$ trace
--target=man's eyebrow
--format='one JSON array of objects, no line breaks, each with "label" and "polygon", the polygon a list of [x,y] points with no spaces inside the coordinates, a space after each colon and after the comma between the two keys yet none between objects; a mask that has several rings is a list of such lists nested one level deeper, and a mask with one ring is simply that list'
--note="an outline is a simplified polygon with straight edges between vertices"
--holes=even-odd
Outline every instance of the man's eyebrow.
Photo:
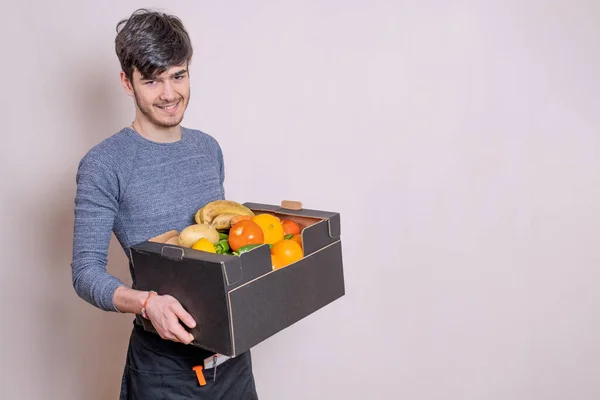
[{"label": "man's eyebrow", "polygon": [[187,74],[187,69],[182,69],[178,71],[171,75],[174,77],[185,74],[186,72]]},{"label": "man's eyebrow", "polygon": [[[144,76],[143,77],[142,75],[141,80],[147,81],[151,81],[158,80],[160,79],[158,75],[154,74],[156,75]],[[179,70],[176,72],[170,75],[172,77],[176,77],[184,74],[188,72],[188,70],[184,68],[184,69]]]}]

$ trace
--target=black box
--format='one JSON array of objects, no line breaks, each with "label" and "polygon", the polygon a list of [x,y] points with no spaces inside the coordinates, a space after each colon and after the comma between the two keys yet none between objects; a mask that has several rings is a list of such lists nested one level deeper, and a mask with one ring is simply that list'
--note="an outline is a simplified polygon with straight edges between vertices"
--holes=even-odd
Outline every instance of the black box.
[{"label": "black box", "polygon": [[[237,256],[213,254],[162,242],[155,238],[130,247],[137,290],[154,290],[161,294],[169,294],[176,298],[198,323],[194,329],[188,329],[195,338],[193,345],[228,356],[237,356],[344,295],[345,291],[343,270],[340,220],[339,213],[305,209],[291,210],[271,205],[252,203],[243,203],[257,214],[267,213],[296,221],[302,228],[303,259],[280,269],[273,270],[269,246],[265,244],[249,252]],[[150,321],[141,318],[144,329],[156,333]]]}]

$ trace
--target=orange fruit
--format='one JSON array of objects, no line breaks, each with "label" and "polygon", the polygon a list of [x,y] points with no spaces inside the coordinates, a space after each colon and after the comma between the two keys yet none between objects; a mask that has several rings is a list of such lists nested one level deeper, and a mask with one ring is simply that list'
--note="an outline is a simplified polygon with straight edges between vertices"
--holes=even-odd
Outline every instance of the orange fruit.
[{"label": "orange fruit", "polygon": [[299,225],[299,224],[294,221],[290,220],[282,220],[281,223],[284,230],[284,235],[293,234],[299,234],[301,233],[301,229]]},{"label": "orange fruit", "polygon": [[271,255],[272,265],[273,270],[278,269],[284,267],[285,265],[281,257],[275,256],[276,255]]},{"label": "orange fruit", "polygon": [[254,216],[251,220],[254,222],[262,229],[264,236],[264,244],[274,244],[279,241],[284,239],[284,230],[281,223],[279,218],[273,215],[264,213]]},{"label": "orange fruit", "polygon": [[272,258],[273,268],[276,269],[286,266],[295,262],[303,258],[303,252],[301,247],[296,241],[288,240],[282,240],[275,243],[272,248],[271,253]]},{"label": "orange fruit", "polygon": [[295,234],[292,238],[288,239],[297,242],[301,247],[301,248],[303,247],[302,238],[301,234]]},{"label": "orange fruit", "polygon": [[206,238],[201,238],[193,244],[191,248],[196,250],[214,253],[216,253],[216,249],[212,242],[210,241]]},{"label": "orange fruit", "polygon": [[251,220],[247,219],[243,219],[232,226],[229,231],[228,243],[232,251],[237,251],[240,247],[251,244],[263,244],[264,238],[264,233],[260,226]]}]

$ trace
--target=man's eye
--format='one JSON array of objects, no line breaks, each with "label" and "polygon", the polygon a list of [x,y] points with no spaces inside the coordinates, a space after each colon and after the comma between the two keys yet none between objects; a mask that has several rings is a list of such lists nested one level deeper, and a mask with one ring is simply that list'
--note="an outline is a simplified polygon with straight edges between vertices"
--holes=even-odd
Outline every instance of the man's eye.
[{"label": "man's eye", "polygon": [[155,81],[146,81],[145,84],[147,85],[155,83]]}]

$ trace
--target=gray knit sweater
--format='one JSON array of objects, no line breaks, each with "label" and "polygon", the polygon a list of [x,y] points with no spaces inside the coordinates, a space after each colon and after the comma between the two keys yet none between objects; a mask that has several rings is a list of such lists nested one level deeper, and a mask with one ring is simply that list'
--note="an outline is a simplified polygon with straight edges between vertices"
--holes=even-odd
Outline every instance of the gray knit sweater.
[{"label": "gray knit sweater", "polygon": [[[116,288],[124,283],[106,271],[109,242],[113,231],[129,259],[129,247],[172,229],[180,231],[187,225],[194,223],[194,214],[203,205],[213,200],[224,199],[224,167],[222,151],[218,143],[212,136],[197,130],[182,128],[183,134],[180,141],[172,143],[159,143],[148,140],[130,128],[125,128],[95,146],[81,159],[76,176],[77,188],[75,200],[75,209],[72,269],[73,286],[79,296],[98,308],[109,311],[117,311],[114,305],[113,296]],[[135,286],[135,279],[130,261],[129,266]]]}]

